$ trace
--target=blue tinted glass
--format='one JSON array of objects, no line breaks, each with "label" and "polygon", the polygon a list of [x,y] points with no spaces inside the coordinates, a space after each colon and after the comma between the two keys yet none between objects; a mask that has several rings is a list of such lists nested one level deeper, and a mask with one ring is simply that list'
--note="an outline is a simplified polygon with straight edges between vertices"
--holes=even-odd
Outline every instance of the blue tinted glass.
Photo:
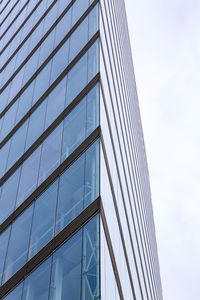
[{"label": "blue tinted glass", "polygon": [[16,60],[16,56],[14,56],[6,67],[4,72],[3,77],[2,85],[4,85],[10,77],[12,74],[13,73]]},{"label": "blue tinted glass", "polygon": [[18,193],[17,198],[17,207],[34,191],[37,186],[37,182],[39,165],[41,149],[41,145],[40,147],[38,147],[36,151],[23,163],[22,168],[20,180]]},{"label": "blue tinted glass", "polygon": [[85,179],[84,188],[84,208],[86,207],[99,196],[99,142],[97,141],[86,151],[85,166],[85,171],[84,175]]},{"label": "blue tinted glass", "polygon": [[55,46],[57,46],[61,41],[64,37],[69,31],[71,27],[71,14],[72,8],[69,9],[69,10],[63,17],[56,28],[55,42]]},{"label": "blue tinted glass", "polygon": [[22,68],[16,76],[12,81],[12,82],[9,94],[9,101],[7,102],[10,102],[20,90],[22,86],[22,82],[24,74],[24,68]]},{"label": "blue tinted glass", "polygon": [[3,299],[5,300],[21,300],[22,294],[23,282],[20,284],[11,292]]},{"label": "blue tinted glass", "polygon": [[18,123],[21,119],[28,111],[31,107],[33,92],[34,85],[34,81],[31,82],[33,83],[31,83],[20,97],[19,101],[18,99],[19,104],[16,119],[16,123]]},{"label": "blue tinted glass", "polygon": [[3,121],[3,117],[1,117],[0,120],[0,133],[1,131]]},{"label": "blue tinted glass", "polygon": [[89,0],[83,0],[79,1],[76,1],[73,6],[72,9],[72,26],[74,25],[76,21],[80,18],[83,13],[85,12],[89,5]]},{"label": "blue tinted glass", "polygon": [[86,136],[89,136],[92,132],[99,124],[99,84],[97,84],[87,95],[86,101],[87,109],[86,131]]},{"label": "blue tinted glass", "polygon": [[99,104],[98,105],[99,93],[99,87],[97,84],[87,95],[73,110],[65,119],[64,122],[63,143],[62,148],[62,161],[66,159],[85,138],[98,126],[99,122],[99,112],[98,108]]},{"label": "blue tinted glass", "polygon": [[69,40],[67,40],[64,44],[58,51],[54,56],[52,62],[51,76],[50,83],[54,82],[54,81],[62,72],[66,67],[68,63],[69,51]]},{"label": "blue tinted glass", "polygon": [[12,227],[10,227],[0,235],[0,282],[1,284],[3,270],[6,254],[7,251],[8,241],[10,233],[10,228]]},{"label": "blue tinted glass", "polygon": [[56,21],[57,17],[58,4],[59,0],[51,9],[48,13],[46,17],[45,16],[44,27],[44,34],[49,30],[52,24]]},{"label": "blue tinted glass", "polygon": [[21,216],[14,221],[11,228],[11,232],[6,259],[3,276],[3,282],[5,282],[18,270],[27,262],[28,244],[30,235],[30,231],[32,218],[33,209],[33,205],[27,209]]},{"label": "blue tinted glass", "polygon": [[10,85],[8,85],[2,92],[0,95],[0,112],[2,112],[5,108],[7,104],[8,100],[9,91],[10,87]]},{"label": "blue tinted glass", "polygon": [[88,19],[87,17],[75,31],[72,35],[70,39],[70,47],[69,62],[73,61],[72,60],[84,46],[87,42],[88,40]]},{"label": "blue tinted glass", "polygon": [[85,152],[61,175],[59,183],[58,202],[57,208],[56,223],[56,232],[58,233],[88,205],[98,197],[99,193],[99,141],[97,141]]},{"label": "blue tinted glass", "polygon": [[51,63],[48,63],[45,67],[39,74],[36,78],[35,83],[34,91],[33,102],[34,103],[40,98],[47,89],[49,87],[49,83],[51,67]]},{"label": "blue tinted glass", "polygon": [[42,44],[40,48],[39,62],[39,66],[44,62],[51,53],[53,50],[54,43],[55,29],[47,36],[47,37],[43,43]]},{"label": "blue tinted glass", "polygon": [[13,136],[12,138],[10,150],[8,158],[7,169],[8,170],[20,157],[23,154],[25,146],[26,137],[28,125],[28,121],[26,121],[17,131]]},{"label": "blue tinted glass", "polygon": [[20,49],[17,54],[17,59],[15,68],[15,70],[17,66],[18,68],[20,65],[26,58],[29,53],[28,52],[29,45],[30,43],[30,39],[28,39],[23,45]]},{"label": "blue tinted glass", "polygon": [[34,213],[33,220],[31,235],[30,241],[29,258],[29,259],[34,255],[44,246],[52,239],[54,231],[54,225],[56,206],[57,196],[58,184],[58,180],[52,184],[37,200],[35,203]]},{"label": "blue tinted glass", "polygon": [[66,104],[67,105],[74,99],[85,86],[87,82],[87,54],[85,54],[71,70],[68,75],[67,87]]},{"label": "blue tinted glass", "polygon": [[9,151],[11,139],[3,146],[4,147],[0,149],[0,159],[1,157],[0,162],[0,179],[3,176],[6,169],[7,159]]},{"label": "blue tinted glass", "polygon": [[99,64],[98,66],[99,61],[98,57],[99,49],[99,40],[97,40],[89,50],[88,53],[88,82],[96,75],[99,70]]},{"label": "blue tinted glass", "polygon": [[13,212],[15,204],[16,196],[18,188],[19,179],[20,173],[20,169],[22,168],[18,168],[16,172],[6,181],[2,187],[1,199],[0,200],[1,204],[0,217],[0,223],[1,223]]},{"label": "blue tinted glass", "polygon": [[44,142],[42,146],[42,150],[41,157],[39,174],[38,185],[44,181],[52,172],[54,170],[58,167],[60,163],[61,149],[62,136],[63,128],[63,123],[61,123],[47,138]]},{"label": "blue tinted glass", "polygon": [[61,15],[61,14],[70,2],[70,0],[66,0],[64,1],[59,1],[58,16]]},{"label": "blue tinted glass", "polygon": [[77,147],[85,138],[86,132],[86,99],[84,98],[73,110],[65,119],[64,122],[63,143],[62,148],[62,161],[66,159]]},{"label": "blue tinted glass", "polygon": [[99,12],[98,8],[98,4],[97,4],[94,9],[90,12],[89,17],[89,39],[97,32],[98,28],[98,16]]},{"label": "blue tinted glass", "polygon": [[[29,44],[29,53],[30,53],[41,39],[43,35],[43,30],[44,22],[44,18],[43,20],[35,30],[34,30],[29,39],[30,39]],[[26,54],[25,58],[27,56]]]},{"label": "blue tinted glass", "polygon": [[[49,299],[54,300],[63,299],[78,300],[82,299],[93,300],[99,299],[99,215],[97,215],[93,218],[68,240],[50,257],[45,261],[35,270],[14,290],[4,299],[9,300],[13,299],[16,300],[30,300],[34,299],[42,300]],[[23,286],[23,294],[21,299],[21,297],[22,284]]]},{"label": "blue tinted glass", "polygon": [[45,120],[45,129],[55,120],[64,109],[65,103],[66,85],[66,77],[63,78],[63,79],[54,89],[49,95],[47,101],[46,122]]},{"label": "blue tinted glass", "polygon": [[2,128],[0,132],[0,138],[2,139],[6,137],[6,136],[13,127],[14,125],[18,104],[16,101],[6,113],[4,119]]},{"label": "blue tinted glass", "polygon": [[34,299],[41,300],[48,300],[49,290],[50,279],[51,263],[51,257],[48,259],[43,263],[32,273],[28,276],[24,283],[23,293],[22,300],[30,300]]},{"label": "blue tinted glass", "polygon": [[69,240],[58,250],[56,252],[53,257],[52,277],[51,282],[52,289],[51,290],[50,299],[54,300],[61,299],[80,300],[81,282],[81,265],[82,243],[82,228]]},{"label": "blue tinted glass", "polygon": [[98,299],[99,295],[99,215],[95,217],[83,227],[83,251],[82,256],[83,254],[82,273],[82,286],[81,290],[82,292],[81,299],[93,300]]},{"label": "blue tinted glass", "polygon": [[68,223],[78,215],[83,208],[84,184],[84,155],[83,155],[65,171],[60,178],[59,186],[58,201],[56,221],[56,231],[57,233],[63,229]]},{"label": "blue tinted glass", "polygon": [[46,105],[47,105],[46,101],[43,101],[40,105],[33,113],[30,117],[29,122],[27,135],[26,144],[26,149],[28,149],[37,139],[43,133],[44,129],[45,118],[46,112]]},{"label": "blue tinted glass", "polygon": [[25,68],[23,80],[23,87],[25,84],[31,77],[35,72],[37,68],[37,64],[39,55],[39,48],[31,57],[28,61],[25,66]]}]

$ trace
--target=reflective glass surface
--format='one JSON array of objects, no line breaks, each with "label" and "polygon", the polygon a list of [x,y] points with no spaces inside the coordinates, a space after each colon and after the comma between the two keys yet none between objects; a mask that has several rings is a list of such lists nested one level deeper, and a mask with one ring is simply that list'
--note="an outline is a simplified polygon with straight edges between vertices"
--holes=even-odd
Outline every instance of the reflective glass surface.
[{"label": "reflective glass surface", "polygon": [[100,293],[99,290],[99,215],[96,215],[58,249],[35,270],[18,286],[9,294],[2,299],[8,300],[13,299],[33,300],[31,299],[48,300],[62,300],[70,298],[70,300],[94,300],[98,299]]},{"label": "reflective glass surface", "polygon": [[6,281],[43,247],[58,233],[66,226],[77,216],[91,203],[99,196],[99,140],[97,140],[70,166],[47,188],[45,192],[38,197],[31,205],[28,209],[23,212],[12,224],[7,230],[0,235],[0,240],[3,244],[0,247],[1,254],[0,261],[0,277],[3,271],[3,283]]},{"label": "reflective glass surface", "polygon": [[[40,24],[40,26],[35,29],[33,33],[37,37],[31,36],[26,41],[20,48],[20,52],[12,58],[3,71],[1,82],[1,86],[4,86],[12,74],[17,70],[22,67],[20,72],[24,74],[22,87],[29,80],[36,70],[38,68],[43,64],[46,59],[57,46],[75,24],[70,19],[74,19],[76,24],[78,17],[73,7],[76,4],[79,9],[80,17],[89,6],[88,0],[85,9],[81,9],[80,0],[77,0],[73,6],[68,10],[62,19],[58,23],[47,36],[44,40],[41,45],[39,43],[39,48],[35,47],[38,37],[45,34],[45,25],[48,24],[48,20],[52,24],[57,14],[57,8],[59,1],[54,6],[51,10],[52,12],[52,17],[50,12],[46,17]],[[95,14],[97,18],[87,17],[86,19],[86,23],[89,22],[89,27],[87,27],[86,33],[84,30],[84,35],[80,36],[81,38],[77,44],[78,48],[74,48],[74,44],[77,36],[77,32],[74,36],[74,39],[71,41],[72,45],[71,49],[73,49],[70,57],[74,57],[78,52],[84,44],[91,36],[91,30],[88,28],[96,28],[97,30],[98,18],[97,9],[95,9]],[[0,101],[0,112],[4,109],[6,104],[10,102],[13,98],[19,91],[21,89],[21,85],[12,84],[12,82],[19,82],[19,79],[17,80],[14,78],[7,88],[10,90],[12,86],[16,88],[9,97],[5,104]],[[22,62],[22,56],[24,59],[31,53],[33,53],[29,60],[23,66]],[[82,27],[86,24],[84,23],[76,30],[80,31]],[[15,43],[19,46],[19,40]],[[0,95],[0,100],[4,99]],[[7,55],[9,53],[6,51]],[[94,15],[94,12],[91,14]],[[35,32],[38,30],[38,33]],[[58,57],[55,58],[58,60]]]},{"label": "reflective glass surface", "polygon": [[[0,155],[4,155],[4,160],[0,161],[0,176],[2,176],[24,153],[40,136],[45,130],[73,100],[87,84],[98,72],[98,39],[70,71],[48,96],[36,109],[31,115],[13,135],[8,141],[0,150]],[[40,81],[41,86],[45,86],[45,81]],[[5,151],[4,147],[6,148],[10,151]],[[8,148],[8,143],[12,145]],[[26,92],[25,97],[28,96]]]},{"label": "reflective glass surface", "polygon": [[85,139],[99,124],[99,85],[97,84],[66,117],[60,124],[24,162],[6,182],[2,186],[2,192],[0,198],[1,203],[0,218],[0,222],[3,222],[13,210],[21,204],[34,190],[38,186],[56,169],[58,165],[66,159]]}]

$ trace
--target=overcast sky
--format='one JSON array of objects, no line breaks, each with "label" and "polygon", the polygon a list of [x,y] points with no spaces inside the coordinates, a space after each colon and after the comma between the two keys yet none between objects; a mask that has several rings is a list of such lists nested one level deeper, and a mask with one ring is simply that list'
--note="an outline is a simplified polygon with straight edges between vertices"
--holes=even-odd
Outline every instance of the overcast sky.
[{"label": "overcast sky", "polygon": [[200,294],[200,166],[200,38],[200,0],[125,0],[127,10],[134,65],[143,125],[151,182],[152,197],[154,210],[164,300],[200,300]]}]

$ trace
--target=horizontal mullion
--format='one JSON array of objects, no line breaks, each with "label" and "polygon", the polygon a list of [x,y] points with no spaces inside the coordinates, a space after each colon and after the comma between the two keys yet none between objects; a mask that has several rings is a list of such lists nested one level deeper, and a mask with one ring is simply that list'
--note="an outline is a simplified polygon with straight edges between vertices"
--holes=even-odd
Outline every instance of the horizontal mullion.
[{"label": "horizontal mullion", "polygon": [[2,34],[0,38],[1,39],[6,33],[15,21],[24,9],[29,2],[31,0],[28,0],[20,10],[9,25],[8,26],[4,32]]},{"label": "horizontal mullion", "polygon": [[[0,14],[1,14],[10,2],[12,0],[8,0],[6,4],[4,6],[0,12]],[[3,3],[3,0],[1,0],[0,3],[0,4]]]},{"label": "horizontal mullion", "polygon": [[[2,148],[9,139],[17,130],[37,108],[49,94],[59,83],[64,77],[73,67],[79,60],[89,49],[96,40],[98,39],[99,35],[99,31],[96,32],[96,33],[89,41],[84,47],[72,61],[58,77],[46,91],[30,109],[25,115],[16,125],[11,131],[3,140],[0,144],[0,149]],[[24,86],[23,91],[28,87],[29,81],[33,82],[32,81],[38,74],[33,74],[34,78],[30,78],[30,80],[26,83],[28,84]],[[16,96],[11,103],[10,101],[10,106],[12,106],[19,96],[17,94]],[[0,113],[0,119],[6,112],[3,111],[1,115]]]},{"label": "horizontal mullion", "polygon": [[0,24],[0,26],[1,26],[9,15],[18,3],[20,0],[16,1],[16,2],[10,10],[3,20]]},{"label": "horizontal mullion", "polygon": [[[18,46],[13,53],[4,64],[1,69],[0,71],[2,72],[2,71],[8,64],[11,60],[16,54],[23,45],[25,42],[31,35],[36,28],[42,21],[47,14],[48,14],[49,10],[53,7],[57,0],[56,1],[52,3],[42,16],[34,26],[24,39]],[[26,22],[31,16],[35,11],[42,1],[43,0],[40,0],[29,14],[26,18],[23,23],[14,34],[7,43],[2,50],[1,53],[2,54],[14,38],[17,34],[22,28]]]},{"label": "horizontal mullion", "polygon": [[5,283],[0,287],[0,300],[15,287],[19,282],[23,280],[25,276],[27,276],[49,256],[61,245],[74,235],[79,229],[100,211],[100,197],[99,197],[94,201],[83,211],[59,233],[45,246],[34,256],[17,272]]},{"label": "horizontal mullion", "polygon": [[[71,7],[74,4],[75,0],[72,0],[65,9],[59,17],[49,29],[37,45],[31,52],[27,57],[26,60],[20,65],[24,65],[26,62],[32,55],[42,43],[45,39],[56,26],[62,18],[67,12]],[[0,70],[1,73],[2,71],[10,61],[23,45],[25,42],[30,36],[42,21],[48,13],[50,9],[54,6],[57,1],[58,0],[55,0],[45,12],[41,18],[38,21],[25,38],[16,49],[14,52]],[[80,19],[82,21],[89,12],[91,11],[98,1],[99,0],[95,0],[88,8],[85,12],[73,27],[74,29],[77,23],[79,23]],[[6,83],[2,89],[3,90],[7,83]],[[4,47],[4,48],[7,47],[8,44]],[[3,48],[2,52],[5,50]],[[38,3],[37,7],[39,5]],[[35,10],[34,8],[33,12]],[[32,13],[29,15],[30,16]]]},{"label": "horizontal mullion", "polygon": [[36,149],[51,133],[63,120],[74,108],[90,90],[99,80],[99,72],[88,84],[79,94],[64,110],[56,119],[42,134],[30,147],[14,164],[3,176],[0,180],[0,187],[12,174]]},{"label": "horizontal mullion", "polygon": [[[39,68],[26,83],[23,87],[0,114],[0,119],[5,113],[12,105],[16,100],[23,92],[27,87],[35,78],[46,65],[55,54],[62,46],[66,41],[78,27],[81,23],[94,7],[98,2],[98,0],[95,0],[92,4],[85,12],[81,17],[71,29],[64,38],[57,46]],[[39,47],[45,39],[50,32],[54,29],[58,22],[58,19],[49,30],[27,57],[24,61],[19,67],[13,74],[0,90],[0,93],[4,92],[3,91],[8,85],[18,72],[19,72],[29,59]]]},{"label": "horizontal mullion", "polygon": [[40,186],[36,188],[34,192],[7,218],[0,226],[0,234],[24,211],[41,193],[47,189],[49,185],[55,181],[58,176],[62,173],[80,156],[96,139],[100,137],[100,126],[98,126],[71,154],[62,162],[56,170],[52,172],[47,179],[43,182],[42,182]]}]

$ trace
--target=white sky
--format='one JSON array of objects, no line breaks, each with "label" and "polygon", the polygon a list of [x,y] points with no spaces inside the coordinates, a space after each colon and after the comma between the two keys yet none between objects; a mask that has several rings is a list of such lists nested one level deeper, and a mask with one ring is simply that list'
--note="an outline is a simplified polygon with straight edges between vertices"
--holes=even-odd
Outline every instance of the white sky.
[{"label": "white sky", "polygon": [[200,151],[200,65],[200,0],[125,0],[127,11],[137,86],[142,117],[151,182],[151,186],[160,263],[164,300],[200,300],[200,295],[200,190],[200,161],[199,157]]}]

